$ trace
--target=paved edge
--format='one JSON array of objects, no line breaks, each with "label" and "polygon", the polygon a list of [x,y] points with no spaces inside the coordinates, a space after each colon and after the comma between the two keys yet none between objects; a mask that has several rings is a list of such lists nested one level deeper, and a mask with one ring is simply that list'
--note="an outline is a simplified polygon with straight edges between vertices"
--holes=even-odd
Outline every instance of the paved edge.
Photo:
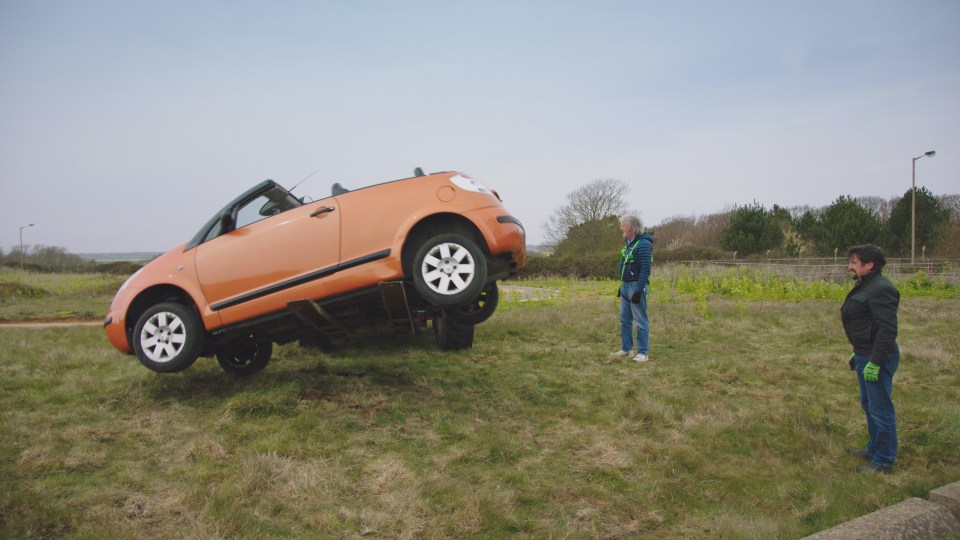
[{"label": "paved edge", "polygon": [[36,329],[85,326],[94,326],[103,325],[102,321],[41,321],[37,322],[0,322],[0,329],[5,328],[32,328]]},{"label": "paved edge", "polygon": [[872,540],[917,539],[941,539],[953,535],[960,534],[960,481],[929,491],[928,500],[913,498],[817,533],[805,538],[810,540],[857,539]]},{"label": "paved edge", "polygon": [[560,290],[537,287],[506,285],[499,285],[501,295],[510,295],[517,298],[520,302],[529,301],[538,301],[559,296]]}]

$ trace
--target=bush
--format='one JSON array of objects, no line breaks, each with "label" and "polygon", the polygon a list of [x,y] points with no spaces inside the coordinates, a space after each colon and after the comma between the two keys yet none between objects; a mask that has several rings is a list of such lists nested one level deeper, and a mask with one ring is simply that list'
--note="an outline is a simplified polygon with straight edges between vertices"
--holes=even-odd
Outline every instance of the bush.
[{"label": "bush", "polygon": [[[618,254],[605,253],[601,254],[579,256],[563,255],[548,255],[528,254],[525,266],[519,277],[519,279],[553,277],[592,279],[617,279],[616,273]],[[654,250],[653,260],[654,273],[658,264],[686,261],[706,261],[731,259],[733,254],[716,248],[697,246],[686,246],[662,251]]]},{"label": "bush", "polygon": [[660,262],[701,261],[732,259],[732,254],[721,249],[711,247],[697,246],[684,246],[678,248],[660,251],[654,250],[654,266]]},{"label": "bush", "polygon": [[575,257],[571,256],[550,256],[528,255],[525,266],[519,277],[525,279],[539,277],[597,278],[614,278],[616,272],[617,256],[606,254]]},{"label": "bush", "polygon": [[28,298],[41,298],[50,295],[49,291],[44,289],[17,282],[0,282],[0,301]]},{"label": "bush", "polygon": [[114,275],[131,275],[143,267],[143,264],[127,261],[119,261],[100,264],[91,270],[94,272],[111,274]]}]

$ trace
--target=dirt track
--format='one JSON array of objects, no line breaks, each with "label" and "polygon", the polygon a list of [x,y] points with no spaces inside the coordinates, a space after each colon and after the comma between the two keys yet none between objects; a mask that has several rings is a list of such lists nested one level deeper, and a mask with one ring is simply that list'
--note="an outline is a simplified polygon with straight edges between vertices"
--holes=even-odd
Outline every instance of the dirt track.
[{"label": "dirt track", "polygon": [[87,326],[95,326],[102,325],[102,321],[35,321],[13,322],[8,322],[0,321],[0,329],[5,328],[45,328],[64,327]]}]

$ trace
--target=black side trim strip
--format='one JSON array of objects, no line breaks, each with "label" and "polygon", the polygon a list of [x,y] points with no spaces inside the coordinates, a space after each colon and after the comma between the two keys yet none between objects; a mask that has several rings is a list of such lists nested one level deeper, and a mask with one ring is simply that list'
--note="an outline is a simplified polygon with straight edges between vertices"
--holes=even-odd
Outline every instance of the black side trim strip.
[{"label": "black side trim strip", "polygon": [[[217,336],[233,332],[247,332],[260,326],[272,323],[285,318],[296,319],[296,317],[287,307],[278,311],[266,314],[255,318],[242,321],[230,325],[224,326],[212,331],[210,335]],[[354,290],[337,296],[316,300],[316,303],[324,307],[340,302],[375,293],[379,295],[379,284],[373,286]]]},{"label": "black side trim strip", "polygon": [[390,255],[390,249],[385,249],[335,266],[320,270],[258,290],[212,305],[210,309],[217,311],[285,290],[312,281],[326,277],[340,271],[383,259]]},{"label": "black side trim strip", "polygon": [[503,216],[498,216],[496,220],[500,223],[511,223],[515,224],[519,226],[523,229],[524,228],[521,222],[516,218],[510,215]]}]

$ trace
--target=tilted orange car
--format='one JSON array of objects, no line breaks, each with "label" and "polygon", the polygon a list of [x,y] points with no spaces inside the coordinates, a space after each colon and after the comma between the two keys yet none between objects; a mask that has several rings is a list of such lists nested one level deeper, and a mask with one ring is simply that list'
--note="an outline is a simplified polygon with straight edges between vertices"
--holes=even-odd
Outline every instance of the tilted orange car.
[{"label": "tilted orange car", "polygon": [[328,341],[332,337],[366,326],[392,326],[417,331],[431,321],[439,348],[452,350],[472,347],[474,326],[492,316],[498,301],[497,281],[519,273],[525,261],[525,233],[521,223],[503,208],[498,194],[463,173],[451,172],[424,175],[418,167],[414,177],[350,191],[335,183],[330,197],[307,203],[271,180],[264,181],[232,201],[206,223],[190,241],[156,258],[128,279],[115,296],[103,327],[109,340],[121,352],[134,354],[144,366],[159,373],[186,370],[199,356],[215,356],[225,371],[246,375],[261,370],[271,358],[273,343]]}]

